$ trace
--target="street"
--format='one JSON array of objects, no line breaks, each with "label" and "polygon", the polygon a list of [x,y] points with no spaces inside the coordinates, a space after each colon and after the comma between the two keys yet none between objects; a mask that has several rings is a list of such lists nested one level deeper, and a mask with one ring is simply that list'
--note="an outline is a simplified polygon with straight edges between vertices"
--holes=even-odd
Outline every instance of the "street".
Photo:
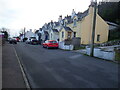
[{"label": "street", "polygon": [[26,44],[22,42],[18,42],[20,43],[13,45],[21,62],[23,65],[27,76],[29,81],[32,88],[117,88],[118,86],[118,64],[111,62],[83,55],[79,53],[72,51],[66,51],[58,49],[48,49],[44,48],[40,45],[34,45]]}]

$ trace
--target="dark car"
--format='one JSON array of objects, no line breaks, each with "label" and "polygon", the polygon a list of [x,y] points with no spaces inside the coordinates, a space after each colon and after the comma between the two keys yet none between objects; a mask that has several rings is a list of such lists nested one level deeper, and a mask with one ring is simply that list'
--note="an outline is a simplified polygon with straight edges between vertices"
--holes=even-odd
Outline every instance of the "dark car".
[{"label": "dark car", "polygon": [[35,45],[39,44],[38,40],[34,39],[32,40],[31,40],[30,44]]},{"label": "dark car", "polygon": [[17,44],[17,42],[16,38],[10,38],[9,41],[10,44]]}]

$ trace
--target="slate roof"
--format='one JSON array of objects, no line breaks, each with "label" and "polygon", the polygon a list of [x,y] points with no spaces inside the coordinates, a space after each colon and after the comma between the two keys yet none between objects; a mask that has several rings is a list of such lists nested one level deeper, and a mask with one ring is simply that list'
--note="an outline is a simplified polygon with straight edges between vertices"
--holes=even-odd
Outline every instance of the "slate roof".
[{"label": "slate roof", "polygon": [[44,34],[49,35],[47,31],[44,31]]},{"label": "slate roof", "polygon": [[53,32],[58,32],[58,30],[57,29],[53,29],[52,28]]},{"label": "slate roof", "polygon": [[82,13],[80,17],[81,19],[87,16],[88,14],[89,9],[88,11],[88,9]]},{"label": "slate roof", "polygon": [[36,30],[35,33],[38,33],[39,31],[40,30]]},{"label": "slate roof", "polygon": [[71,31],[73,30],[69,27],[62,27],[67,31]]},{"label": "slate roof", "polygon": [[[87,10],[83,12],[84,13],[78,12],[76,15],[75,13],[76,17],[77,15],[78,21],[80,21],[85,17],[89,14],[88,13],[89,9],[87,9]],[[47,27],[44,27],[43,25],[42,30],[49,30],[51,27],[50,23],[51,24],[52,23],[52,28],[55,23],[55,27],[61,26],[60,25],[60,23],[59,22],[49,22],[47,25]],[[72,19],[70,14],[69,16],[67,15],[66,17],[62,19],[63,23],[66,18],[68,22],[66,23],[69,24],[73,23],[73,19]]]},{"label": "slate roof", "polygon": [[110,25],[118,27],[119,25],[115,23],[107,21],[105,22],[109,25]]},{"label": "slate roof", "polygon": [[67,19],[68,23],[69,24],[73,22],[73,19],[72,21],[71,16],[68,16],[64,18]]}]

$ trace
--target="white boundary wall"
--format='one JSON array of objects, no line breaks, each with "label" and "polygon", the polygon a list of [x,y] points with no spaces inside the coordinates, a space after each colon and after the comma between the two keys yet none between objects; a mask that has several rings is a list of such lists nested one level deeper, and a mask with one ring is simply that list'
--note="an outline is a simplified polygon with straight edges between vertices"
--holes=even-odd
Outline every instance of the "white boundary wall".
[{"label": "white boundary wall", "polygon": [[[95,48],[94,51],[94,56],[97,57],[108,60],[115,60],[115,52],[113,51],[104,51],[98,48]],[[86,51],[87,55],[90,55],[90,48],[86,48]]]},{"label": "white boundary wall", "polygon": [[73,50],[73,45],[64,45],[64,42],[59,42],[59,47],[60,49],[69,50]]}]

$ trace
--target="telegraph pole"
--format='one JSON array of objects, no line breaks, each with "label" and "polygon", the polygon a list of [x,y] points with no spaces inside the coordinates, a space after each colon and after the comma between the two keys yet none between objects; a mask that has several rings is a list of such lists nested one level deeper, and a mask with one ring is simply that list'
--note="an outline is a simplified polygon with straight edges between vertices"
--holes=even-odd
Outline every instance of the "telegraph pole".
[{"label": "telegraph pole", "polygon": [[24,26],[24,39],[25,37],[25,30],[26,28]]},{"label": "telegraph pole", "polygon": [[95,0],[94,5],[94,13],[93,20],[92,33],[91,45],[90,52],[90,56],[92,56],[93,58],[94,54],[94,44],[95,32],[96,20],[96,14],[97,4],[97,0]]}]

